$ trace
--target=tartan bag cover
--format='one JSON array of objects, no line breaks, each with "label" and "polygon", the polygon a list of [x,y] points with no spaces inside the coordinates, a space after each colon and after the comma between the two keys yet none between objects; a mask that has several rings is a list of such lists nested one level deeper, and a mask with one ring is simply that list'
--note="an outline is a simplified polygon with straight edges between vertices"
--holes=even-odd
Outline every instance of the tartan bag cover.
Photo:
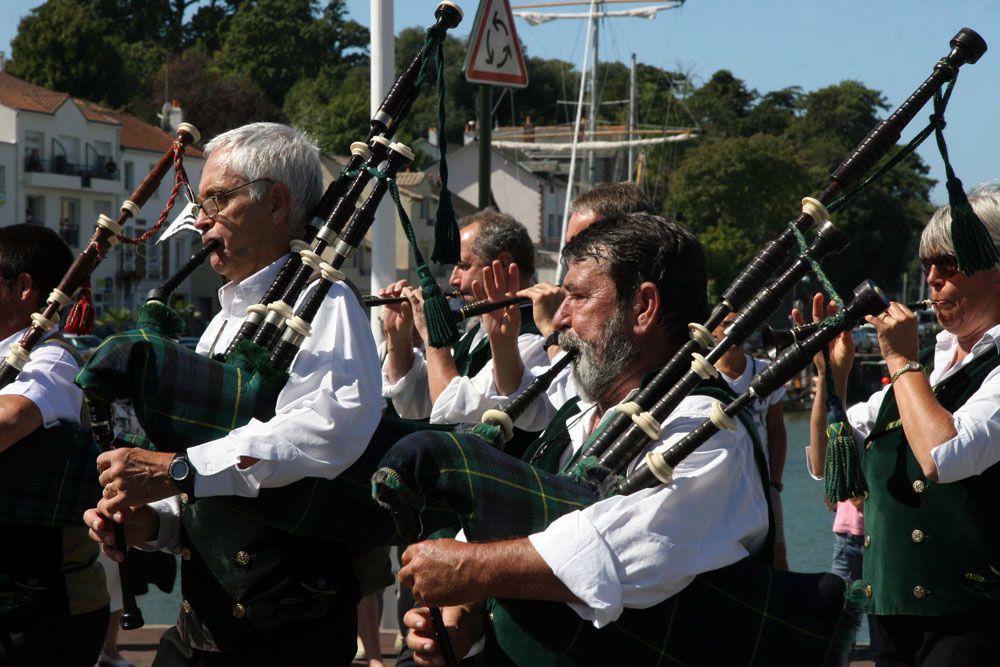
[{"label": "tartan bag cover", "polygon": [[[490,599],[492,651],[487,652],[488,660],[516,664],[623,664],[622,656],[634,657],[638,664],[653,664],[657,659],[666,664],[816,664],[838,663],[852,641],[857,623],[844,610],[845,583],[835,575],[778,572],[749,558],[723,569],[700,575],[680,594],[648,610],[628,610],[610,626],[598,631],[564,605]],[[402,534],[420,527],[422,509],[440,504],[458,516],[469,540],[494,540],[524,536],[543,529],[561,515],[590,505],[601,497],[597,488],[570,475],[556,475],[506,455],[472,433],[425,433],[407,436],[388,452],[372,482],[373,495],[392,511]],[[740,641],[718,643],[718,626],[704,621],[719,617]],[[723,654],[723,662],[702,659],[691,647],[706,643]],[[697,630],[703,632],[694,643],[681,637],[694,637]]]},{"label": "tartan bag cover", "polygon": [[[98,451],[90,430],[77,424],[61,423],[53,428],[37,430],[0,455],[0,522],[41,526],[78,526],[84,511],[95,506],[101,495],[96,462]],[[149,447],[142,439],[120,440],[119,445]]]},{"label": "tartan bag cover", "polygon": [[108,338],[79,373],[76,380],[88,396],[111,402],[117,399],[129,399],[147,435],[163,451],[176,451],[222,437],[253,419],[267,420],[273,415],[277,397],[285,380],[255,372],[245,355],[232,363],[224,363],[203,357],[162,335],[153,326],[117,334]]}]

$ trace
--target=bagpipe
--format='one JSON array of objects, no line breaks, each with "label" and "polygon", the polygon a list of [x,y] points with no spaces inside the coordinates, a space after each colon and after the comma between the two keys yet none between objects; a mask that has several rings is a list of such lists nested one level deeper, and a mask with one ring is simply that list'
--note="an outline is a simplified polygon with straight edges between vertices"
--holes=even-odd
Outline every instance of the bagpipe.
[{"label": "bagpipe", "polygon": [[[67,315],[66,330],[89,330],[93,320],[93,310],[89,298],[90,275],[118,241],[136,244],[144,242],[163,225],[182,189],[190,185],[182,162],[186,147],[200,141],[200,132],[190,123],[182,123],[170,147],[122,204],[117,220],[100,214],[93,235],[46,301],[43,311],[32,315],[32,324],[22,338],[11,346],[0,368],[0,387],[10,384],[29,361],[31,352],[51,333],[58,329],[61,311],[80,296]],[[83,510],[95,505],[101,494],[95,462],[97,449],[132,444],[127,438],[117,439],[113,436],[96,440],[86,427],[74,424],[60,424],[54,427],[38,429],[4,454],[1,468],[6,472],[0,483],[0,515],[6,521],[42,526],[78,525]],[[122,233],[127,220],[136,217],[172,167],[175,175],[172,191],[156,224],[139,238],[129,238]],[[121,567],[123,597],[123,626],[136,627],[133,619],[142,619],[134,598],[127,567]],[[121,526],[115,523],[116,537],[124,542]]]},{"label": "bagpipe", "polygon": [[[779,352],[795,342],[802,339],[813,333],[820,326],[820,322],[812,322],[786,329],[776,329],[768,325],[763,326],[760,330],[762,345],[768,357],[773,360]],[[929,310],[934,308],[934,301],[930,299],[922,300],[905,304],[908,309],[915,312]],[[865,324],[864,319],[854,324],[858,326]]]},{"label": "bagpipe", "polygon": [[[352,144],[350,162],[324,193],[313,214],[323,222],[291,245],[292,252],[261,300],[249,308],[247,317],[222,359],[206,359],[174,342],[183,322],[170,306],[171,292],[218,247],[209,243],[192,256],[175,276],[150,293],[138,316],[137,329],[108,337],[77,377],[90,405],[93,434],[102,444],[114,441],[110,405],[117,400],[131,403],[144,435],[127,437],[129,444],[174,452],[222,437],[253,419],[265,421],[274,416],[275,404],[303,342],[312,334],[312,322],[333,283],[346,280],[339,267],[357,251],[374,219],[375,212],[387,192],[398,202],[394,176],[414,159],[410,149],[390,139],[417,96],[424,80],[436,69],[443,113],[443,47],[446,31],[460,23],[463,13],[452,1],[437,6],[435,25],[428,29],[423,46],[387,94],[373,118],[366,142]],[[368,479],[383,451],[373,445],[352,469],[332,480],[309,478],[286,487],[262,490],[257,498],[219,498],[210,500],[270,527],[295,535],[352,543],[360,532],[370,544],[384,545],[399,540],[391,523],[370,499]],[[404,421],[385,418],[373,437],[373,443],[390,443],[418,427]],[[453,212],[446,211],[436,247],[458,239]],[[431,282],[404,212],[398,207],[402,221],[427,284]],[[349,522],[329,508],[340,506],[359,507]],[[436,298],[447,309],[439,289],[424,290],[429,302]],[[445,168],[442,164],[442,207],[448,201]],[[140,615],[121,620],[135,628],[143,623]],[[457,256],[457,247],[439,251]],[[446,322],[457,336],[451,315]],[[441,337],[447,342],[449,326]]]},{"label": "bagpipe", "polygon": [[[426,535],[428,517],[440,515],[442,505],[457,516],[470,542],[522,537],[544,529],[556,518],[612,496],[672,483],[672,468],[721,429],[735,429],[739,419],[753,439],[757,433],[743,408],[774,391],[798,373],[841,332],[851,329],[859,318],[884,311],[889,302],[876,286],[866,281],[855,290],[854,300],[810,333],[791,342],[741,396],[718,395],[710,419],[660,454],[647,451],[661,438],[663,421],[691,392],[709,393],[717,372],[713,365],[732,345],[740,343],[779,306],[783,297],[811,267],[830,292],[834,292],[818,264],[825,255],[842,250],[847,239],[828,222],[829,214],[867,184],[855,185],[896,145],[902,130],[923,106],[954,78],[962,64],[975,63],[987,48],[977,33],[964,28],[951,41],[951,52],[937,63],[931,76],[886,120],[879,123],[832,174],[831,182],[817,199],[804,198],[802,214],[775,240],[767,244],[734,281],[704,324],[690,324],[691,338],[628,403],[611,412],[584,446],[581,457],[563,473],[542,465],[546,433],[522,461],[500,453],[500,426],[463,433],[421,433],[406,437],[390,450],[373,478],[373,495],[390,510],[402,533]],[[649,609],[631,609],[600,632],[562,604],[490,599],[491,625],[486,648],[500,664],[648,663],[654,660],[696,664],[838,664],[846,658],[860,614],[860,594],[834,575],[779,572],[752,557],[698,576],[682,592]],[[733,311],[739,314],[717,343],[711,332]],[[726,617],[726,642],[718,642],[717,629],[705,619]],[[768,499],[766,467],[761,453],[757,458],[764,499]],[[798,247],[799,254],[771,285],[764,285]],[[809,247],[802,234],[815,224],[823,225]]]}]

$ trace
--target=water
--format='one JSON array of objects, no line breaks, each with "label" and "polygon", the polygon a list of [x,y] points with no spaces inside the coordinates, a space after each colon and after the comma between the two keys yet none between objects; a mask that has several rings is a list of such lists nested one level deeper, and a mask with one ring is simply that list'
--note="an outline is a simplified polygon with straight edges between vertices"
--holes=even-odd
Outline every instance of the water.
[{"label": "water", "polygon": [[[808,572],[829,571],[832,557],[832,531],[833,513],[828,510],[823,501],[823,483],[810,478],[806,470],[804,449],[808,442],[809,412],[786,412],[785,418],[788,437],[788,454],[783,479],[784,484],[783,501],[786,541],[790,568],[795,571]],[[180,586],[178,581],[172,594],[167,595],[154,588],[149,594],[140,598],[139,603],[148,624],[174,624],[180,604]],[[388,610],[392,607],[387,604],[387,612],[383,617],[383,627],[395,627],[394,615]],[[858,639],[860,643],[867,643],[867,626],[863,623]]]}]

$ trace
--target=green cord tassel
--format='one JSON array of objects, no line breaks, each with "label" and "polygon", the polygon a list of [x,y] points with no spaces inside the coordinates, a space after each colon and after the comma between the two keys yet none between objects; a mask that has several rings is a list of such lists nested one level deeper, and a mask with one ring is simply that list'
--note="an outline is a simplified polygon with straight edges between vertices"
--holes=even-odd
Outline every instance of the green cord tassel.
[{"label": "green cord tassel", "polygon": [[951,210],[951,234],[959,269],[966,275],[971,275],[977,272],[992,269],[1000,264],[1000,254],[994,244],[985,226],[970,205],[961,181],[952,175],[947,181],[946,186],[948,190]]},{"label": "green cord tassel", "polygon": [[984,225],[972,209],[962,183],[957,177],[950,162],[943,132],[945,125],[943,114],[956,79],[953,79],[943,96],[939,90],[935,95],[934,101],[935,113],[932,117],[935,127],[937,144],[944,164],[947,178],[946,185],[949,195],[949,202],[951,209],[951,234],[959,269],[964,274],[971,275],[977,272],[994,268],[1000,263],[1000,255]]},{"label": "green cord tassel", "polygon": [[460,257],[460,240],[456,217],[448,185],[447,146],[445,109],[444,44],[442,39],[437,45],[438,128],[440,154],[439,171],[441,186],[435,224],[435,243],[431,259],[440,264],[453,264],[458,262]]},{"label": "green cord tassel", "polygon": [[426,263],[418,246],[411,222],[401,203],[397,185],[394,180],[388,179],[389,193],[396,207],[401,226],[410,244],[414,257],[418,277],[424,299],[424,314],[428,329],[429,340],[424,342],[433,347],[440,348],[452,345],[458,340],[459,336],[454,317],[448,304],[437,282]]},{"label": "green cord tassel", "polygon": [[[824,464],[825,496],[826,501],[831,507],[837,503],[856,497],[864,497],[868,490],[862,469],[856,443],[841,400],[835,393],[832,378],[828,372],[826,381],[827,397],[827,427],[826,431],[828,442]],[[830,361],[824,352],[828,369]]]}]

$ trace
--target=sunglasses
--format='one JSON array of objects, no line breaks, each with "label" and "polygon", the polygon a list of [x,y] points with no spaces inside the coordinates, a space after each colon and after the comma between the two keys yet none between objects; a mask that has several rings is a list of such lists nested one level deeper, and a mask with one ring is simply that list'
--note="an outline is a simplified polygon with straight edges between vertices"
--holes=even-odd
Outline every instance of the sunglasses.
[{"label": "sunglasses", "polygon": [[956,256],[952,254],[944,254],[940,255],[921,259],[921,266],[925,274],[929,274],[932,267],[936,267],[938,271],[938,275],[943,279],[947,279],[953,277],[958,271],[958,264]]}]

